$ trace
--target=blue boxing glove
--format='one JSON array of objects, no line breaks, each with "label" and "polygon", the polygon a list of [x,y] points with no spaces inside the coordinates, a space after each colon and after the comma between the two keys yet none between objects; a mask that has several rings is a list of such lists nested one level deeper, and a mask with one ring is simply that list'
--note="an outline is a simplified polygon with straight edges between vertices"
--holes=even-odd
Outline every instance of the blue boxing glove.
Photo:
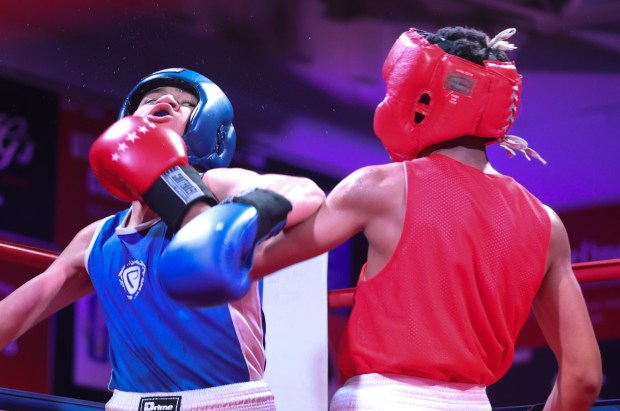
[{"label": "blue boxing glove", "polygon": [[177,232],[160,258],[158,269],[160,282],[163,288],[172,298],[192,306],[204,307],[225,304],[243,297],[249,289],[251,284],[250,271],[252,267],[254,251],[260,242],[280,232],[285,225],[287,216],[292,208],[291,203],[284,197],[270,190],[254,189],[228,199],[202,213],[191,220]]}]

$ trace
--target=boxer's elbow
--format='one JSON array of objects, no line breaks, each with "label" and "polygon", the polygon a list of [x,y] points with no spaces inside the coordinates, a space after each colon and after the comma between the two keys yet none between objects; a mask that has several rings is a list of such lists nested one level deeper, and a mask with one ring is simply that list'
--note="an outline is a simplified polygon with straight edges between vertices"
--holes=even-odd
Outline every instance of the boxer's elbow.
[{"label": "boxer's elbow", "polygon": [[302,200],[308,210],[311,210],[310,214],[315,211],[325,202],[326,198],[326,194],[313,180],[305,178],[301,178],[300,183],[304,192],[302,196]]},{"label": "boxer's elbow", "polygon": [[325,202],[325,195],[322,190],[309,192],[306,196],[293,201],[293,207],[287,218],[286,227],[287,229],[297,225],[313,216]]},{"label": "boxer's elbow", "polygon": [[581,388],[582,395],[586,398],[590,399],[593,403],[598,397],[600,393],[602,386],[602,373],[600,369],[596,370],[592,370],[589,372],[584,372],[579,378],[578,384]]},{"label": "boxer's elbow", "polygon": [[573,372],[561,372],[558,378],[560,397],[564,399],[558,402],[569,406],[559,409],[582,410],[580,409],[588,410],[597,399],[600,393],[602,385],[602,372],[600,367],[595,364],[590,364],[589,366],[573,370]]}]

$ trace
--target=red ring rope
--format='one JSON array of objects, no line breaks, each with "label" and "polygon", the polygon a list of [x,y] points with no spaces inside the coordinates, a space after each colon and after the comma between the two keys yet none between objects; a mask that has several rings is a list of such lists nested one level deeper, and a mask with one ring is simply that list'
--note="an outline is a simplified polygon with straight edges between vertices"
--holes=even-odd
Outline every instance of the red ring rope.
[{"label": "red ring rope", "polygon": [[[56,259],[58,253],[34,247],[26,246],[6,241],[0,240],[0,261],[5,261],[17,264],[44,270]],[[577,278],[580,283],[610,280],[620,278],[620,259],[611,259],[590,262],[576,263],[572,265],[574,271]],[[351,307],[353,303],[354,288],[343,288],[345,289],[329,290],[328,305],[331,308],[338,308]]]},{"label": "red ring rope", "polygon": [[[572,264],[573,269],[577,280],[581,283],[619,279],[620,277],[620,259],[610,259],[590,262],[576,263]],[[331,308],[343,308],[352,307],[353,303],[354,288],[346,288],[344,289],[330,290],[328,297],[328,306]]]},{"label": "red ring rope", "polygon": [[0,240],[0,260],[25,266],[44,270],[55,260],[58,255],[58,253],[34,247],[27,246],[6,241]]}]

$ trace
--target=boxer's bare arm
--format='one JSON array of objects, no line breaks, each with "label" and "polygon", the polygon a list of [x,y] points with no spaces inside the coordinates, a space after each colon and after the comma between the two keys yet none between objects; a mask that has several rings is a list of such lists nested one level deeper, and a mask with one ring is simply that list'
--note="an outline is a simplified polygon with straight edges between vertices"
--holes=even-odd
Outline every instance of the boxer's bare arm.
[{"label": "boxer's bare arm", "polygon": [[572,410],[570,411],[589,410],[599,394],[602,375],[600,354],[596,338],[593,330],[584,298],[571,266],[570,249],[567,233],[560,219],[552,210],[548,209],[552,224],[551,236],[547,261],[547,270],[541,286],[535,298],[533,308],[540,327],[558,362],[559,371],[557,380],[543,410],[550,411]]},{"label": "boxer's bare arm", "polygon": [[379,226],[378,222],[383,220],[381,216],[388,214],[386,205],[393,197],[387,190],[389,176],[384,167],[367,167],[356,171],[340,182],[330,193],[318,212],[297,226],[267,241],[262,248],[257,251],[252,272],[253,278],[259,278],[290,265],[319,255],[336,247],[363,230],[367,236],[373,237],[374,226]]},{"label": "boxer's bare arm", "polygon": [[219,169],[212,169],[206,172],[203,179],[219,200],[234,195],[251,188],[260,188],[272,190],[286,197],[293,204],[293,209],[288,215],[286,227],[291,227],[306,219],[318,209],[325,199],[325,194],[312,180],[302,177],[274,174],[259,174],[249,170],[238,168],[221,168]]},{"label": "boxer's bare arm", "polygon": [[0,350],[4,349],[10,343],[43,320],[82,297],[93,291],[92,284],[84,266],[84,256],[98,223],[93,223],[79,232],[53,263],[42,273],[25,283],[0,302]]}]

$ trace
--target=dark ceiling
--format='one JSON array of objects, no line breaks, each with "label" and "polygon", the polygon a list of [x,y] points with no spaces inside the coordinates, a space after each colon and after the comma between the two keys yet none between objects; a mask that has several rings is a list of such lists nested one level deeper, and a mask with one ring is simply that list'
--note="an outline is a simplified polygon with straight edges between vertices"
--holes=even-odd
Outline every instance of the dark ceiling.
[{"label": "dark ceiling", "polygon": [[[344,31],[356,24],[360,25],[356,47],[363,48],[366,42],[379,35],[380,26],[393,27],[401,31],[413,25],[430,30],[445,25],[469,25],[494,33],[511,26],[518,29],[519,42],[531,50],[538,46],[546,51],[548,58],[527,59],[530,66],[553,64],[553,49],[574,49],[579,56],[588,48],[606,64],[598,64],[603,69],[620,56],[620,0],[290,0],[185,0],[163,1],[127,0],[90,1],[60,0],[53,2],[24,0],[3,2],[0,6],[0,65],[40,74],[50,69],[48,76],[63,78],[62,63],[67,72],[77,73],[77,67],[91,68],[96,73],[97,67],[113,69],[100,74],[111,77],[132,69],[125,64],[159,65],[168,60],[167,56],[200,62],[236,63],[234,54],[241,53],[247,58],[272,60],[311,59],[321,50],[308,53],[308,37],[323,24],[339,24]],[[559,66],[570,67],[582,58],[565,59]],[[597,59],[593,58],[589,67],[597,68]],[[80,65],[76,59],[83,59]]]}]

